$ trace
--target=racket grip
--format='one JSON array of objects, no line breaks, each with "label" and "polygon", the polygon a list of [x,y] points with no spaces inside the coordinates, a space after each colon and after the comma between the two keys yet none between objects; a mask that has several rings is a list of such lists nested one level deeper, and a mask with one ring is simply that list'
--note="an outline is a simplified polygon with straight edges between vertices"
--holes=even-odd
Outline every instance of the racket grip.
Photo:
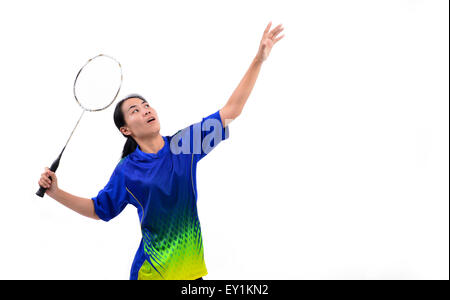
[{"label": "racket grip", "polygon": [[[65,148],[64,146],[64,148],[58,157],[52,164],[50,168],[51,171],[54,172],[56,171],[59,165],[60,161],[60,159]],[[36,193],[37,196],[42,197],[44,196],[47,189],[41,186],[40,186],[39,190]],[[48,178],[51,180],[51,179],[50,175]]]}]

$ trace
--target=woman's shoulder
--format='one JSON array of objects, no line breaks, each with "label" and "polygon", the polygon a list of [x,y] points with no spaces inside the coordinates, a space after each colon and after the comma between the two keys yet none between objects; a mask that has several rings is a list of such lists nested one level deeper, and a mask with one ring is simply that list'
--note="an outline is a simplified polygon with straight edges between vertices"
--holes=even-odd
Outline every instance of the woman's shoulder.
[{"label": "woman's shoulder", "polygon": [[126,159],[128,159],[129,155],[126,156],[122,158],[121,159],[118,163],[117,166],[123,165]]},{"label": "woman's shoulder", "polygon": [[124,170],[126,168],[127,162],[129,158],[128,155],[124,157],[120,159],[120,160],[117,164],[114,170],[115,173],[121,173],[121,174],[125,173]]}]

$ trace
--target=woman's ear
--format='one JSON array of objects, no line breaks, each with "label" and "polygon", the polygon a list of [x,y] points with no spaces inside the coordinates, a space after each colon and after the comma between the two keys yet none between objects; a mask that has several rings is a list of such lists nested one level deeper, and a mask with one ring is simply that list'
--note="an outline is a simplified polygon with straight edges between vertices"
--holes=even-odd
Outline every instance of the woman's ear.
[{"label": "woman's ear", "polygon": [[131,135],[131,131],[127,128],[129,127],[120,127],[120,129],[121,133],[128,136],[129,135]]}]

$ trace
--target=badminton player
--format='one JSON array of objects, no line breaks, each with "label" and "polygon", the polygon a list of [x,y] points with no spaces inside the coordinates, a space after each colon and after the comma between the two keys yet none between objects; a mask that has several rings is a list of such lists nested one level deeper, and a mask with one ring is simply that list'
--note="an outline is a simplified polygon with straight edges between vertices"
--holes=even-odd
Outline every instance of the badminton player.
[{"label": "badminton player", "polygon": [[201,280],[208,272],[205,264],[201,229],[197,211],[196,167],[198,162],[222,141],[229,137],[228,124],[240,115],[257,79],[262,64],[267,58],[272,48],[284,35],[277,37],[283,29],[281,24],[270,31],[271,21],[264,31],[258,51],[245,75],[225,105],[217,111],[205,117],[199,122],[191,125],[169,136],[161,136],[160,131],[160,120],[154,107],[142,95],[130,94],[117,103],[114,113],[115,125],[126,139],[121,158],[106,185],[94,198],[84,198],[73,195],[59,188],[56,175],[47,166],[38,183],[41,186],[47,188],[46,194],[71,209],[87,217],[108,221],[120,214],[128,203],[136,207],[141,227],[142,238],[131,267],[130,280]]}]

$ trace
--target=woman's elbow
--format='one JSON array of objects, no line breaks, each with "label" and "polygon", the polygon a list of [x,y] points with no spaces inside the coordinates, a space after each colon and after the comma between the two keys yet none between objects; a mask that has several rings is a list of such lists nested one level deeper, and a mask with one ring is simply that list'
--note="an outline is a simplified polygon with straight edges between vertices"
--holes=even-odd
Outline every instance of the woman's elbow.
[{"label": "woman's elbow", "polygon": [[241,114],[241,110],[228,105],[229,106],[225,106],[220,110],[220,114],[222,119],[223,126],[225,127],[235,119]]}]

